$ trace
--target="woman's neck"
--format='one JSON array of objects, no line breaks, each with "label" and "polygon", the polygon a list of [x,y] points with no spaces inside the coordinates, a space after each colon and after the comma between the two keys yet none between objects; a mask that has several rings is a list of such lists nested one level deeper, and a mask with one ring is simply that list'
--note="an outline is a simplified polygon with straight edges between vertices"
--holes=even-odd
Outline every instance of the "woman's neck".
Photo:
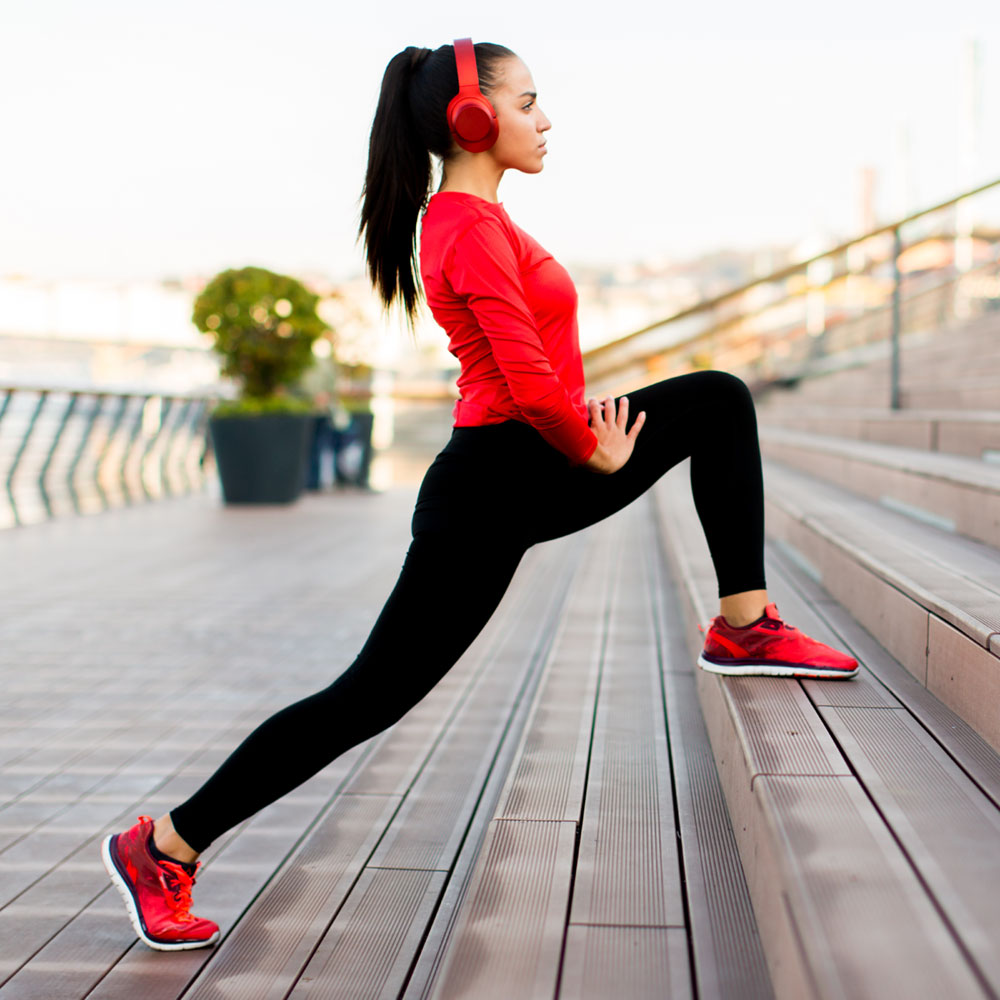
[{"label": "woman's neck", "polygon": [[473,195],[494,203],[498,203],[498,189],[504,170],[488,162],[484,158],[476,156],[457,157],[445,166],[438,191],[454,191]]}]

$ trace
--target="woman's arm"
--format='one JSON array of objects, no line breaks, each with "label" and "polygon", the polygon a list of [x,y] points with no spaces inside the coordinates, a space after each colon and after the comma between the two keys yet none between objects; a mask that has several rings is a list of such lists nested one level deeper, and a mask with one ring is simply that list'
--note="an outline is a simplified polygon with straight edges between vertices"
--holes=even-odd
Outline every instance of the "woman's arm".
[{"label": "woman's arm", "polygon": [[516,254],[509,237],[498,220],[486,218],[479,220],[456,240],[446,273],[453,290],[464,298],[489,342],[493,356],[508,385],[513,399],[525,417],[547,441],[578,464],[588,463],[600,446],[597,435],[573,404],[565,385],[553,369],[540,337],[534,315],[526,300]]}]

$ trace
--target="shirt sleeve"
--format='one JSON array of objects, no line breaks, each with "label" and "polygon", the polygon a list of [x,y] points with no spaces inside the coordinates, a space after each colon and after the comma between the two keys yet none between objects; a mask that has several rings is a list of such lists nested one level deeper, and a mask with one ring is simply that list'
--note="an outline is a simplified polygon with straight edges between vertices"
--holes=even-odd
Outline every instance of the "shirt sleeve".
[{"label": "shirt sleeve", "polygon": [[541,341],[534,316],[526,300],[515,250],[500,221],[480,219],[455,242],[448,278],[456,294],[463,296],[488,340],[497,365],[507,381],[513,399],[525,418],[547,441],[577,464],[585,462],[597,447],[597,439],[586,420],[573,405],[566,387],[553,368]]}]

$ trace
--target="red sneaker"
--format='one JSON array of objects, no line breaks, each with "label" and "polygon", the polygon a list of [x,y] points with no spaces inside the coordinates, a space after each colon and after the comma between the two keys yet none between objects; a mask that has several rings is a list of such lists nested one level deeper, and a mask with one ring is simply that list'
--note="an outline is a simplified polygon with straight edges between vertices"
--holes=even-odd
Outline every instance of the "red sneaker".
[{"label": "red sneaker", "polygon": [[121,895],[136,933],[151,948],[167,951],[200,948],[214,943],[219,937],[219,926],[210,920],[198,918],[191,914],[191,893],[198,865],[186,865],[155,860],[148,849],[154,826],[152,817],[140,816],[137,824],[125,832],[107,836],[102,845],[102,859],[113,883]]},{"label": "red sneaker", "polygon": [[805,635],[796,628],[782,622],[775,603],[769,603],[760,619],[742,628],[733,627],[720,615],[713,619],[706,633],[705,644],[697,665],[708,671],[728,675],[753,675],[782,676],[825,679],[850,679],[857,674],[858,664],[855,659]]}]

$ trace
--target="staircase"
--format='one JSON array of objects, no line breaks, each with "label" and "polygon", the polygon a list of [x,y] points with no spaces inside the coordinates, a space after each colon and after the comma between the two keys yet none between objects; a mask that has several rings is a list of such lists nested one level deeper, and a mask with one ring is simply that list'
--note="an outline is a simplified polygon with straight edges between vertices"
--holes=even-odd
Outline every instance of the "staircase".
[{"label": "staircase", "polygon": [[[698,691],[776,993],[780,997],[997,997],[1000,991],[1000,696],[1000,311],[929,337],[903,339],[900,411],[889,410],[889,358],[881,357],[772,391],[757,403],[765,478],[769,591],[785,618],[815,637],[851,651],[862,664],[857,680],[844,683],[724,677],[698,672]],[[671,473],[654,488],[666,552],[679,586],[692,657],[702,641],[695,627],[717,613],[715,577],[684,474]]]}]

